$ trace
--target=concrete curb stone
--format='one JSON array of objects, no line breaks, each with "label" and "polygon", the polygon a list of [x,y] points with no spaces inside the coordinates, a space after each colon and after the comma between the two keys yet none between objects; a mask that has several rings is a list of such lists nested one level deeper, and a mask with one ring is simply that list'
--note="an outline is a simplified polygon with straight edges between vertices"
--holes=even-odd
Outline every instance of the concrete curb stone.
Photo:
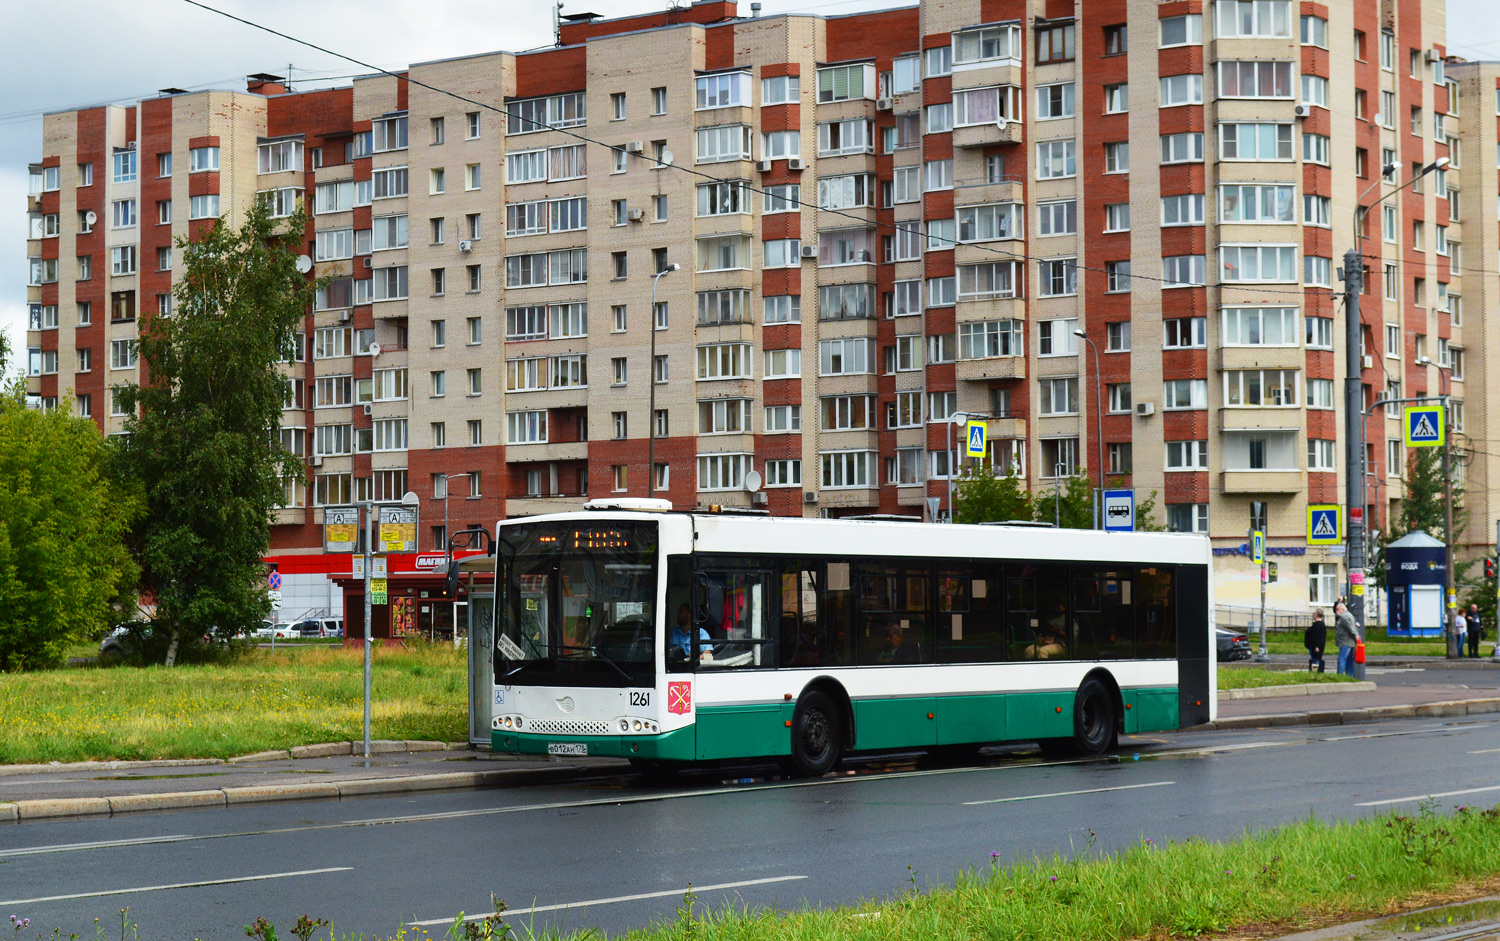
[{"label": "concrete curb stone", "polygon": [[18,818],[18,810],[15,804],[10,802],[0,803],[0,822],[15,822]]},{"label": "concrete curb stone", "polygon": [[443,751],[448,750],[447,743],[435,741],[407,740],[398,744],[404,744],[406,752],[414,752]]},{"label": "concrete curb stone", "polygon": [[1239,700],[1321,695],[1330,694],[1374,691],[1377,687],[1375,683],[1370,681],[1360,681],[1351,683],[1305,684],[1249,688],[1220,691],[1220,699]]},{"label": "concrete curb stone", "polygon": [[301,784],[229,787],[221,789],[227,805],[250,803],[321,798],[339,798],[339,784],[332,782],[318,782]]},{"label": "concrete curb stone", "polygon": [[19,764],[9,765],[0,765],[0,777],[32,773],[46,773],[100,770],[129,770],[168,767],[191,767],[224,764],[226,760],[217,758],[197,759],[119,760]]},{"label": "concrete curb stone", "polygon": [[30,819],[95,815],[107,815],[111,812],[108,798],[98,797],[82,797],[24,800],[15,802],[18,818],[23,820]]},{"label": "concrete curb stone", "polygon": [[225,792],[221,789],[186,792],[172,792],[152,794],[129,795],[106,798],[109,802],[111,814],[204,807],[223,807],[228,805]]},{"label": "concrete curb stone", "polygon": [[264,761],[286,760],[292,757],[289,750],[268,750],[229,758],[227,763],[238,763]]},{"label": "concrete curb stone", "polygon": [[1306,720],[1309,725],[1339,725],[1343,724],[1343,715],[1342,711],[1311,711],[1306,714]]},{"label": "concrete curb stone", "polygon": [[331,757],[352,754],[352,744],[347,741],[296,746],[289,750],[292,759]]},{"label": "concrete curb stone", "polygon": [[484,772],[453,772],[445,773],[406,776],[398,778],[359,780],[340,782],[338,786],[340,797],[455,788],[473,788],[483,785]]}]

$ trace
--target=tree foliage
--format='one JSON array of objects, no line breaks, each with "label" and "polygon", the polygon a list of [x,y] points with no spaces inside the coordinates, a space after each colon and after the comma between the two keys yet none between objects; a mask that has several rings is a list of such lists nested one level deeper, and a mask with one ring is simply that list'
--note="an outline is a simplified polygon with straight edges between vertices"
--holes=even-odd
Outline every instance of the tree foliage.
[{"label": "tree foliage", "polygon": [[90,639],[115,619],[116,607],[133,609],[136,569],[124,539],[141,506],[137,496],[111,476],[105,441],[92,421],[71,416],[66,406],[46,412],[25,407],[24,388],[13,384],[0,399],[0,671],[60,665],[69,645]]},{"label": "tree foliage", "polygon": [[157,629],[172,639],[165,659],[171,665],[178,643],[213,631],[222,636],[253,628],[268,610],[262,560],[268,549],[272,516],[283,495],[283,478],[306,474],[299,459],[280,445],[279,427],[286,383],[277,366],[292,356],[294,337],[312,297],[313,287],[296,268],[297,236],[306,227],[303,211],[284,221],[284,230],[257,204],[237,231],[220,220],[193,243],[179,242],[183,268],[174,291],[173,315],[145,322],[138,345],[146,384],[124,391],[128,435],[118,439],[120,464],[143,486],[148,511],[132,535],[132,544],[142,569],[141,589],[155,600]]},{"label": "tree foliage", "polygon": [[956,523],[975,523],[1033,519],[1033,504],[1031,495],[1019,477],[1012,473],[1004,476],[997,475],[992,468],[981,462],[978,466],[969,468],[955,482],[953,517]]},{"label": "tree foliage", "polygon": [[1094,490],[1091,480],[1080,467],[1079,472],[1065,480],[1054,481],[1054,488],[1038,496],[1035,501],[1035,517],[1036,521],[1057,523],[1061,528],[1090,529],[1094,527]]}]

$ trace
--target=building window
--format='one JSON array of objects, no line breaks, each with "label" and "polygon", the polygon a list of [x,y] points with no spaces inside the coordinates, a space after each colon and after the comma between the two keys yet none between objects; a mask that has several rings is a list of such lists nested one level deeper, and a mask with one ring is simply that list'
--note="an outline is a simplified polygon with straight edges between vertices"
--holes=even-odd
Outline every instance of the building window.
[{"label": "building window", "polygon": [[1309,603],[1316,605],[1332,605],[1337,597],[1338,567],[1337,563],[1309,563]]},{"label": "building window", "polygon": [[1167,526],[1169,531],[1184,533],[1208,533],[1208,504],[1204,503],[1167,504]]},{"label": "building window", "polygon": [[1037,64],[1071,61],[1074,57],[1075,35],[1074,23],[1056,25],[1036,28],[1036,60]]}]

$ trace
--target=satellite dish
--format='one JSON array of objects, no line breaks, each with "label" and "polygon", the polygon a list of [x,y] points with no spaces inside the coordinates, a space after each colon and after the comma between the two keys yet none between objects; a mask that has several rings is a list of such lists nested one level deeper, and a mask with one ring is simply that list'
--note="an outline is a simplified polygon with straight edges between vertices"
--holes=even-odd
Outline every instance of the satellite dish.
[{"label": "satellite dish", "polygon": [[744,482],[744,488],[747,492],[754,493],[759,491],[763,483],[762,475],[758,472],[751,470],[745,475]]},{"label": "satellite dish", "polygon": [[673,153],[669,150],[664,149],[661,153],[659,159],[662,165],[670,166],[673,165],[675,159]]},{"label": "satellite dish", "polygon": [[97,213],[91,210],[85,214],[85,221],[90,226],[94,225],[98,220]]},{"label": "satellite dish", "polygon": [[377,357],[381,352],[381,346],[377,343],[372,343],[369,347],[369,355],[372,357]]},{"label": "satellite dish", "polygon": [[312,260],[307,254],[300,254],[296,261],[296,269],[301,273],[306,273],[312,269]]}]

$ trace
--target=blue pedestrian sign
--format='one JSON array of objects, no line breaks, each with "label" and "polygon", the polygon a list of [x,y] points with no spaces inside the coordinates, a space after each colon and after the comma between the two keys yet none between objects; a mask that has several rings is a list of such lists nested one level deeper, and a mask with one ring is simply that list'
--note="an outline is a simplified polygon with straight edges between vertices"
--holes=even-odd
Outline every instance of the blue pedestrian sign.
[{"label": "blue pedestrian sign", "polygon": [[1251,536],[1251,550],[1252,560],[1256,565],[1260,565],[1264,564],[1265,558],[1264,552],[1265,544],[1265,539],[1263,531],[1252,531]]},{"label": "blue pedestrian sign", "polygon": [[1443,405],[1419,405],[1405,407],[1403,424],[1405,443],[1407,447],[1439,447],[1445,445],[1445,427]]},{"label": "blue pedestrian sign", "polygon": [[966,456],[971,457],[984,457],[986,453],[986,439],[987,425],[981,421],[969,421],[966,426],[967,441]]},{"label": "blue pedestrian sign", "polygon": [[1123,490],[1108,490],[1104,492],[1104,530],[1109,531],[1134,531],[1134,501],[1133,490],[1125,489]]},{"label": "blue pedestrian sign", "polygon": [[1307,510],[1307,544],[1312,545],[1338,545],[1343,541],[1340,526],[1341,515],[1339,505],[1308,505]]}]

